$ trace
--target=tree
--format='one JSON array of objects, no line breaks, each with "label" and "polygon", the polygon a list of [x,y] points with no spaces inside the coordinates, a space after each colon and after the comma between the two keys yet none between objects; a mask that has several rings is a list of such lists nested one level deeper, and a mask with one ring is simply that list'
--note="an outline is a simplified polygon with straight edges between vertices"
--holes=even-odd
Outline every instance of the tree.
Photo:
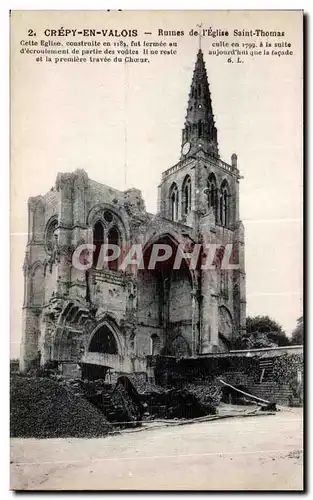
[{"label": "tree", "polygon": [[293,330],[292,335],[291,344],[296,345],[302,345],[303,343],[303,328],[304,330],[303,321],[303,316],[301,316],[301,317],[297,319],[297,325],[295,329]]},{"label": "tree", "polygon": [[279,324],[268,316],[256,316],[254,317],[247,317],[246,322],[246,334],[241,340],[241,348],[247,349],[283,346],[290,345],[290,341],[283,329]]}]

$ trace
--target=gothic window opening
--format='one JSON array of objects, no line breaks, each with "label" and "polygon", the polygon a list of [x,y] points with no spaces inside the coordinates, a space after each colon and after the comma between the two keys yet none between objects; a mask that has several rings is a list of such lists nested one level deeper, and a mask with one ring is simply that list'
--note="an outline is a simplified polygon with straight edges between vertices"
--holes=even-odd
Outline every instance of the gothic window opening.
[{"label": "gothic window opening", "polygon": [[93,254],[93,267],[96,268],[101,250],[101,248],[104,242],[104,228],[101,222],[99,220],[95,225],[93,231],[93,243],[96,247]]},{"label": "gothic window opening", "polygon": [[189,213],[190,209],[190,182],[188,186],[187,184],[184,189],[185,204],[184,209],[184,213],[187,214]]},{"label": "gothic window opening", "polygon": [[201,86],[202,85],[198,84],[198,97],[201,97]]},{"label": "gothic window opening", "polygon": [[107,325],[103,325],[97,330],[93,336],[89,346],[89,352],[96,352],[106,354],[118,354],[118,350],[117,343],[115,339],[114,335],[111,330]]},{"label": "gothic window opening", "polygon": [[128,313],[133,313],[134,311],[134,299],[135,299],[133,294],[130,294],[128,297],[127,302],[127,306],[126,304],[127,310]]},{"label": "gothic window opening", "polygon": [[136,350],[136,336],[133,332],[133,334],[131,334],[129,344],[130,348],[134,353]]},{"label": "gothic window opening", "polygon": [[150,338],[150,349],[151,355],[155,355],[160,354],[161,346],[161,341],[158,335],[156,334],[152,334]]},{"label": "gothic window opening", "polygon": [[54,219],[47,225],[45,241],[46,245],[46,250],[47,248],[48,253],[52,253],[55,243],[55,239],[56,231],[58,224],[58,223],[57,219]]},{"label": "gothic window opening", "polygon": [[177,185],[174,183],[172,186],[170,194],[171,214],[171,218],[173,221],[177,221],[178,219],[178,203],[179,201],[178,196],[178,192]]},{"label": "gothic window opening", "polygon": [[221,191],[219,198],[219,206],[220,212],[219,214],[220,224],[223,225],[223,212],[224,214],[223,209],[223,194]]},{"label": "gothic window opening", "polygon": [[229,294],[228,285],[228,275],[226,270],[221,270],[220,281],[220,288],[222,297],[223,297],[226,299],[228,299]]},{"label": "gothic window opening", "polygon": [[172,351],[175,357],[187,357],[191,355],[191,350],[189,345],[183,335],[180,334],[173,340],[172,345]]},{"label": "gothic window opening", "polygon": [[228,182],[224,181],[221,188],[221,196],[220,217],[221,223],[224,227],[228,227],[229,223],[229,201],[230,197],[227,183]]},{"label": "gothic window opening", "polygon": [[218,204],[218,197],[216,181],[214,174],[209,175],[208,184],[208,206],[209,210],[212,206],[214,212],[215,218],[215,222],[217,222]]},{"label": "gothic window opening", "polygon": [[[108,237],[108,244],[111,245],[115,245],[119,247],[120,249],[120,238],[119,233],[115,226],[114,226],[109,230]],[[119,262],[117,256],[117,258],[108,262],[108,265],[109,269],[117,270]],[[109,255],[112,255],[113,251],[113,249],[109,249]]]},{"label": "gothic window opening", "polygon": [[191,180],[189,176],[187,176],[184,181],[183,186],[182,192],[183,202],[183,211],[184,215],[186,215],[190,212],[191,208]]},{"label": "gothic window opening", "polygon": [[228,194],[226,190],[223,193],[223,200],[224,218],[224,226],[227,226],[228,224]]}]

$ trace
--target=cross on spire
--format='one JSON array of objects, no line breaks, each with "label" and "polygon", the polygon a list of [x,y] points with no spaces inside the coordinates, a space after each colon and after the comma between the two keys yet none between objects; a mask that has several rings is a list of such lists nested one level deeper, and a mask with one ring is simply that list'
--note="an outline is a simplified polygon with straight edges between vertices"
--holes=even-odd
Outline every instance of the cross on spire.
[{"label": "cross on spire", "polygon": [[199,50],[201,50],[201,40],[202,36],[201,34],[202,22],[201,24],[197,24],[197,28],[198,27],[200,28],[199,33]]}]

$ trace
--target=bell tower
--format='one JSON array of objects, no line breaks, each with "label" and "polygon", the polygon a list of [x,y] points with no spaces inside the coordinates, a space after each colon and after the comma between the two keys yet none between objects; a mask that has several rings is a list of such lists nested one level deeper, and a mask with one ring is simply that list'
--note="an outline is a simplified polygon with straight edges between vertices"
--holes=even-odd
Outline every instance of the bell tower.
[{"label": "bell tower", "polygon": [[199,48],[190,86],[179,161],[162,173],[162,179],[159,188],[159,212],[162,217],[171,221],[177,231],[183,234],[189,231],[195,242],[200,243],[204,249],[202,256],[207,257],[207,245],[217,244],[224,252],[226,248],[231,251],[231,263],[234,267],[222,268],[222,262],[215,261],[214,269],[207,270],[201,266],[197,271],[198,291],[194,296],[194,315],[199,311],[199,323],[195,320],[194,325],[199,324],[198,339],[198,353],[204,353],[228,350],[245,330],[246,299],[245,290],[245,251],[244,228],[239,215],[239,183],[241,178],[237,163],[237,155],[233,153],[229,163],[222,160],[219,153],[218,136],[213,111],[211,95],[202,50]]},{"label": "bell tower", "polygon": [[159,189],[159,211],[160,215],[175,222],[182,223],[192,227],[196,227],[201,218],[211,213],[212,225],[230,229],[234,228],[239,220],[239,171],[237,167],[237,156],[233,153],[230,163],[224,162],[219,155],[218,135],[213,110],[210,88],[202,50],[199,48],[191,81],[184,127],[182,131],[182,140],[179,162],[162,173],[162,179]]}]

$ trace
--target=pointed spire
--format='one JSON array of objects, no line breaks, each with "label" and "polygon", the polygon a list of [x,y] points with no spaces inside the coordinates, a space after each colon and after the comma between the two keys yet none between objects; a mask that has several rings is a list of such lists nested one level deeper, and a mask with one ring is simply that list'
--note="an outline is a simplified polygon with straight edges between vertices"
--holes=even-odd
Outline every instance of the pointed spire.
[{"label": "pointed spire", "polygon": [[[211,97],[205,65],[201,48],[198,52],[190,90],[185,125],[182,136],[182,146],[186,143],[190,143],[189,154],[195,153],[196,150],[202,149],[206,152],[213,155],[218,155],[217,130],[215,126]],[[184,149],[187,151],[188,147]]]}]

